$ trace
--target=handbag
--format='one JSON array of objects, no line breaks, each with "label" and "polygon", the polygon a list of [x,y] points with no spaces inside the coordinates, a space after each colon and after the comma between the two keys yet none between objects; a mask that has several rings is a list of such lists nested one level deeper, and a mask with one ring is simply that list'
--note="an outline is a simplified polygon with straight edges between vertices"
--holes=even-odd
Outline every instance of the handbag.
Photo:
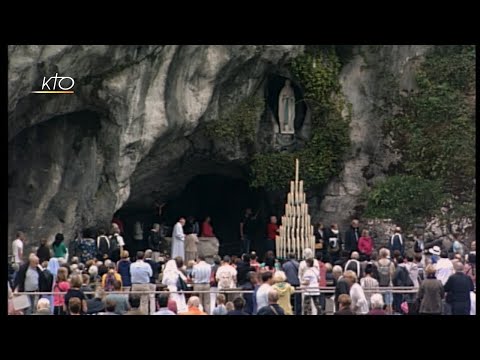
[{"label": "handbag", "polygon": [[177,284],[176,283],[177,289],[177,291],[186,291],[188,288],[186,283],[181,276],[182,275],[178,275]]}]

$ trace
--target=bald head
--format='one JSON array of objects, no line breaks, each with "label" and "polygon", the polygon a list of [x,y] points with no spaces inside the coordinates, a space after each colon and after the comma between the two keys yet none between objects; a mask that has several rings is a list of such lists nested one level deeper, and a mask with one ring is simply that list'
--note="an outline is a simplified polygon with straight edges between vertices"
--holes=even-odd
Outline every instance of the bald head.
[{"label": "bald head", "polygon": [[352,259],[358,260],[359,258],[359,253],[355,251],[353,253],[352,251],[351,258]]}]

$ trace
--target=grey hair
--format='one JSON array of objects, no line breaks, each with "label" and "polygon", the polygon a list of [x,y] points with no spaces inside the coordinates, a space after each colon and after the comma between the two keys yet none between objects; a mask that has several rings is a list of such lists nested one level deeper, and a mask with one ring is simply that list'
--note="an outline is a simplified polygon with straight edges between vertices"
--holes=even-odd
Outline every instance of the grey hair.
[{"label": "grey hair", "polygon": [[152,250],[151,249],[147,249],[144,254],[144,258],[150,258],[153,254]]},{"label": "grey hair", "polygon": [[50,303],[49,299],[45,298],[42,298],[38,300],[37,305],[37,310],[44,309],[49,309],[50,307]]},{"label": "grey hair", "polygon": [[311,259],[309,258],[313,259],[314,257],[314,255],[312,249],[308,248],[305,248],[303,254],[304,259]]},{"label": "grey hair", "polygon": [[372,295],[370,300],[372,309],[382,309],[384,305],[383,297],[382,294],[376,293]]},{"label": "grey hair", "polygon": [[188,306],[191,307],[193,306],[198,308],[200,305],[200,301],[199,297],[195,296],[191,296],[188,300]]},{"label": "grey hair", "polygon": [[339,275],[343,274],[343,270],[341,266],[339,265],[335,265],[332,270],[332,273],[335,274],[341,274]]},{"label": "grey hair", "polygon": [[353,253],[352,251],[351,258],[351,259],[355,259],[358,260],[359,258],[359,253],[355,251]]}]

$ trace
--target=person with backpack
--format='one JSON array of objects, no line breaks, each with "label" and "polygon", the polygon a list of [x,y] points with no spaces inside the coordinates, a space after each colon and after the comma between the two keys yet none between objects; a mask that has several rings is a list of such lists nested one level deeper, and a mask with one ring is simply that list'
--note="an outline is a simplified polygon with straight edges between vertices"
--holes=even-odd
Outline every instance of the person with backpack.
[{"label": "person with backpack", "polygon": [[97,238],[97,257],[99,260],[103,260],[108,258],[110,254],[110,239],[106,236],[106,232],[103,228],[99,230],[99,235]]},{"label": "person with backpack", "polygon": [[391,238],[390,241],[390,249],[391,253],[393,253],[397,250],[399,251],[403,258],[404,254],[405,246],[403,238],[401,234],[401,228],[397,226],[394,231],[394,233]]},{"label": "person with backpack", "polygon": [[353,271],[356,275],[359,280],[361,277],[361,265],[358,259],[359,259],[359,253],[355,251],[351,253],[351,259],[346,262],[345,267],[345,271],[349,270]]},{"label": "person with backpack", "polygon": [[120,230],[117,224],[112,224],[111,234],[110,239],[110,259],[115,263],[120,260],[120,255],[121,255],[124,249],[125,243],[123,238],[120,234]]},{"label": "person with backpack", "polygon": [[[392,279],[394,275],[395,271],[395,267],[394,262],[390,260],[390,251],[385,248],[381,248],[379,254],[380,258],[377,263],[378,277],[379,287],[388,287],[392,286]],[[392,314],[393,295],[391,291],[385,291],[384,294],[384,302],[387,308],[387,314]]]},{"label": "person with backpack", "polygon": [[[404,258],[400,256],[397,260],[397,264],[392,281],[392,285],[395,287],[413,287],[414,285],[407,268],[407,264],[404,262]],[[401,306],[404,301],[407,301],[407,303],[413,303],[411,294],[407,294],[395,293],[393,296],[393,307],[394,311],[398,313],[402,313],[402,309]]]},{"label": "person with backpack", "polygon": [[108,266],[108,272],[102,276],[102,282],[101,280],[102,288],[106,291],[113,291],[114,289],[114,282],[118,280],[121,284],[122,279],[121,275],[116,271],[116,267],[114,263],[110,263]]},{"label": "person with backpack", "polygon": [[331,224],[330,228],[327,232],[326,237],[328,240],[328,252],[330,256],[331,263],[333,264],[337,261],[338,261],[342,247],[342,243],[341,236],[338,229],[338,225],[336,223],[332,224]]}]

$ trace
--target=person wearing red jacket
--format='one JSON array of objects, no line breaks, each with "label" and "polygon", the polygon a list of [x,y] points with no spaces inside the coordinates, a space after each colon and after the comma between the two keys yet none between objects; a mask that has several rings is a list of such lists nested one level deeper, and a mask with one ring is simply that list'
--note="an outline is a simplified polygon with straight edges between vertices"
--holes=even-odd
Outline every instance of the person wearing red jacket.
[{"label": "person wearing red jacket", "polygon": [[373,240],[369,235],[369,231],[367,230],[362,230],[362,235],[359,240],[358,244],[358,248],[360,253],[367,256],[371,256],[374,247]]},{"label": "person wearing red jacket", "polygon": [[212,227],[210,222],[211,220],[210,216],[207,216],[202,224],[201,235],[201,237],[215,237],[215,235],[213,232],[213,227]]}]

